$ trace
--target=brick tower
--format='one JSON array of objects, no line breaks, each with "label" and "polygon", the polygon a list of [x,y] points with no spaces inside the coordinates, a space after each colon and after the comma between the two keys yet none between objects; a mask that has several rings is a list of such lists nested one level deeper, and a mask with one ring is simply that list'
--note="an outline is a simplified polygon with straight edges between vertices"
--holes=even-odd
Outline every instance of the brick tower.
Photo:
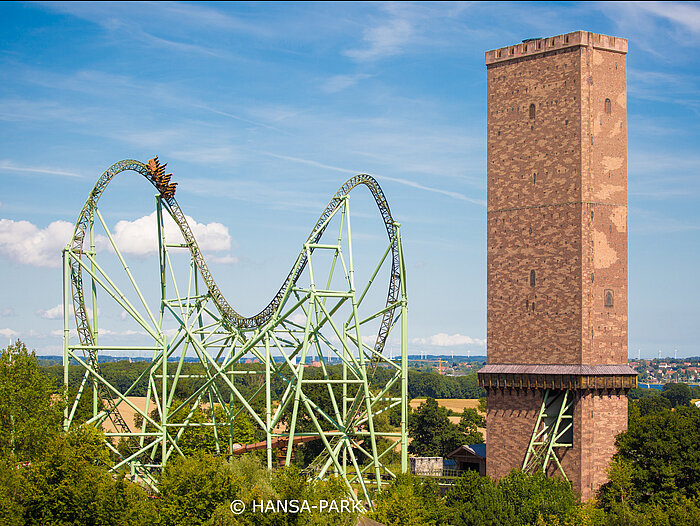
[{"label": "brick tower", "polygon": [[614,451],[614,436],[627,428],[627,391],[636,385],[636,372],[627,365],[627,245],[626,40],[579,31],[555,37],[529,40],[519,44],[486,52],[488,87],[488,148],[487,365],[479,372],[479,382],[488,392],[487,437],[487,475],[500,478],[514,468],[532,472],[540,470],[567,477],[586,500],[607,480],[605,470]]}]

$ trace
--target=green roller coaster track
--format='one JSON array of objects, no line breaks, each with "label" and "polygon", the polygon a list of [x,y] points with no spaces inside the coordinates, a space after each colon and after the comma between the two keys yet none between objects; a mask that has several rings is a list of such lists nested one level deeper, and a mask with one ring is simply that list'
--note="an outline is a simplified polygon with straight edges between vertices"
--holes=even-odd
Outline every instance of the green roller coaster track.
[{"label": "green roller coaster track", "polygon": [[[255,316],[243,317],[227,302],[211,273],[186,218],[175,199],[175,186],[155,157],[147,164],[129,159],[114,164],[100,176],[79,215],[72,239],[63,251],[64,378],[67,400],[64,422],[66,430],[75,422],[81,400],[92,390],[92,411],[87,423],[99,426],[110,420],[113,431],[104,433],[114,459],[112,470],[123,472],[157,492],[159,472],[173,455],[183,454],[178,444],[187,429],[205,426],[213,428],[216,451],[225,455],[255,447],[234,443],[233,432],[237,418],[247,417],[263,432],[267,466],[274,466],[273,450],[282,451],[282,462],[290,463],[295,444],[318,439],[324,444],[320,454],[304,471],[311,477],[338,476],[347,484],[348,494],[371,507],[374,493],[395,476],[396,468],[387,461],[400,446],[400,471],[407,472],[407,304],[405,270],[399,224],[393,220],[386,198],[377,182],[367,174],[352,177],[337,191],[314,226],[284,282],[269,304]],[[113,177],[128,171],[139,173],[156,187],[159,298],[143,293],[97,205]],[[358,287],[353,256],[350,207],[351,190],[364,185],[374,198],[386,230],[387,244],[368,280]],[[146,368],[128,389],[119,389],[100,372],[99,353],[106,351],[140,351],[152,354]],[[99,337],[100,306],[109,301],[145,333],[149,341],[145,345],[101,344]],[[369,301],[373,284],[388,273],[389,279],[386,301],[379,305]],[[399,429],[377,425],[377,416],[397,408],[401,416]],[[392,332],[400,333],[400,359],[387,358],[384,349]],[[166,242],[165,229],[167,215],[175,222],[183,240],[178,243]],[[253,395],[241,390],[240,375],[263,377]],[[186,356],[197,356],[203,375],[187,375],[182,372]],[[77,368],[82,376],[75,396],[68,397],[70,371]],[[304,375],[314,351],[322,374],[311,379]],[[145,408],[137,406],[129,396],[146,382]],[[185,400],[177,398],[178,384],[185,378],[195,388]],[[193,416],[203,404],[223,410],[207,412],[207,421]],[[135,422],[127,422],[119,410],[127,406],[136,414]],[[254,357],[260,364],[259,368],[240,367],[246,357]],[[273,381],[283,384],[282,396],[272,396]],[[187,250],[187,266],[170,254]],[[96,229],[109,248],[98,252]],[[326,385],[323,404],[314,385]],[[313,425],[299,431],[302,414]],[[184,267],[185,281],[175,278]],[[113,259],[109,265],[101,261],[107,254]],[[375,375],[379,367],[390,374]]]}]

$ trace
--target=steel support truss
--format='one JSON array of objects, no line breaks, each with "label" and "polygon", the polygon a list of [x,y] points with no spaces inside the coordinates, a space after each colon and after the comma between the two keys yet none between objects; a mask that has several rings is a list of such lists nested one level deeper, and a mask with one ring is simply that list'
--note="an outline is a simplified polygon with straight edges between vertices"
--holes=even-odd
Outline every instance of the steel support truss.
[{"label": "steel support truss", "polygon": [[523,472],[532,474],[538,471],[547,474],[551,463],[553,463],[564,478],[568,480],[556,450],[573,447],[572,439],[573,421],[573,413],[575,402],[573,391],[566,389],[562,390],[546,389],[525,457],[522,467]]},{"label": "steel support truss", "polygon": [[[275,449],[290,463],[295,445],[315,438],[323,444],[322,452],[305,471],[310,477],[338,476],[346,483],[349,495],[371,505],[373,494],[400,471],[407,472],[407,404],[408,394],[407,303],[405,271],[399,224],[392,219],[385,197],[375,180],[365,175],[353,177],[337,192],[311,232],[279,292],[262,312],[246,319],[231,308],[214,281],[187,221],[175,200],[173,186],[165,193],[160,184],[164,171],[156,159],[146,164],[130,160],[117,162],[100,177],[81,212],[72,240],[63,252],[64,378],[67,401],[64,423],[66,430],[72,425],[82,398],[92,395],[92,413],[87,422],[99,426],[109,419],[115,431],[106,433],[106,444],[115,455],[112,470],[124,472],[157,492],[158,473],[173,456],[183,454],[178,444],[188,428],[207,427],[213,430],[217,452],[223,455],[235,454],[233,427],[241,416],[253,421],[264,438],[266,464],[271,469],[276,462]],[[140,173],[161,191],[156,196],[159,298],[153,298],[142,291],[97,205],[100,196],[114,176],[126,170]],[[387,244],[367,282],[356,283],[351,232],[350,191],[361,184],[367,187],[376,201],[387,232]],[[143,345],[100,345],[98,325],[100,306],[111,301],[141,329],[147,340]],[[152,357],[146,368],[128,389],[119,389],[100,372],[99,352],[148,351]],[[387,301],[369,306],[375,277],[389,274]],[[401,415],[399,428],[376,427],[377,416],[397,409]],[[183,242],[166,242],[165,227],[169,216],[179,228]],[[83,376],[76,394],[68,397],[71,368],[78,368]],[[400,344],[400,358],[391,360],[383,351],[390,336]],[[130,401],[130,395],[145,381],[147,388],[144,408]],[[185,358],[197,356],[201,375],[184,375]],[[186,378],[192,387],[187,399],[178,398],[178,385]],[[137,415],[137,422],[127,422],[118,411],[126,405]],[[108,250],[96,251],[96,230],[109,242]],[[259,378],[253,393],[242,388],[242,379]],[[202,406],[221,409],[209,412],[206,419],[193,416]],[[400,446],[400,463],[390,467],[387,460]],[[119,263],[106,266],[99,260],[103,251]],[[313,354],[318,375],[304,374]],[[188,254],[187,264],[174,254]],[[241,367],[252,359],[261,365]],[[382,381],[374,380],[380,367]],[[275,396],[273,385],[282,386]]]}]

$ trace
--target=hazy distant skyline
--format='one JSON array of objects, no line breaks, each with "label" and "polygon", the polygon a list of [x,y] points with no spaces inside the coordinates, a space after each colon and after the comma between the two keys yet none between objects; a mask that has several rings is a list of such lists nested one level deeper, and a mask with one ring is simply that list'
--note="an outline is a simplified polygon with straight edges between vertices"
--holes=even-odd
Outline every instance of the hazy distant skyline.
[{"label": "hazy distant skyline", "polygon": [[[700,251],[700,56],[700,5],[696,3],[439,3],[62,3],[1,3],[0,98],[0,339],[20,338],[41,354],[60,354],[61,299],[60,251],[94,182],[105,169],[120,159],[161,156],[180,184],[176,198],[194,222],[214,274],[226,296],[246,314],[263,307],[280,284],[313,223],[337,188],[355,172],[377,177],[402,228],[408,271],[411,354],[484,355],[486,327],[486,71],[483,52],[531,38],[584,30],[628,38],[629,308],[629,356],[641,357],[700,355],[698,255]],[[108,224],[121,232],[137,265],[149,266],[154,260],[140,238],[153,210],[153,190],[142,181],[121,183],[109,196]],[[105,312],[104,331],[130,338],[119,317]],[[368,218],[366,236],[373,236],[375,225]]]}]

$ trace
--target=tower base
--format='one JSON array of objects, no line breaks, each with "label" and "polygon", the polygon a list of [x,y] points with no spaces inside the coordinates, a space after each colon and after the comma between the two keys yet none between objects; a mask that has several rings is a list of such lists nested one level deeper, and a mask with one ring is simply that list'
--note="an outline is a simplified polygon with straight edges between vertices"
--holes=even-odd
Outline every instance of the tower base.
[{"label": "tower base", "polygon": [[[486,474],[493,478],[503,477],[513,469],[544,470],[547,475],[567,478],[584,501],[594,497],[599,487],[607,481],[607,467],[615,451],[615,437],[627,428],[628,403],[626,395],[630,388],[636,387],[636,372],[628,366],[604,366],[615,369],[616,374],[536,374],[526,371],[520,373],[498,372],[499,368],[514,368],[526,369],[545,366],[507,366],[487,365],[479,373],[479,384],[487,390],[487,443]],[[559,408],[550,406],[553,399],[568,390],[566,406],[571,405],[570,416],[561,412],[559,433],[566,432],[553,443],[552,454],[556,456],[547,462],[532,462],[538,446],[532,442],[542,443],[555,428],[551,418],[559,415]],[[549,431],[544,430],[542,414],[545,395],[549,392]],[[585,366],[546,366],[548,368]]]}]

